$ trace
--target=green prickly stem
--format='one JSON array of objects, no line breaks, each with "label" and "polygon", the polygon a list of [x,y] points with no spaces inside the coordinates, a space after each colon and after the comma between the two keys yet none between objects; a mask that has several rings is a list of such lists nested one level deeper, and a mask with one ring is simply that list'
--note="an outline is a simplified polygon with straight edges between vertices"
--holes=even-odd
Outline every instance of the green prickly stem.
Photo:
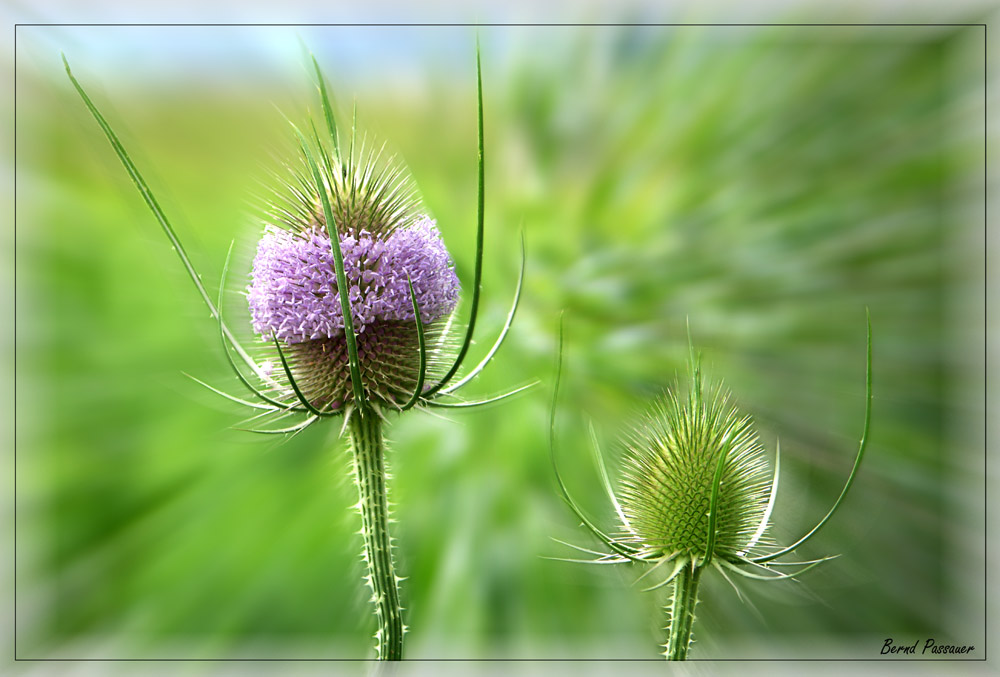
[{"label": "green prickly stem", "polygon": [[698,588],[704,567],[698,565],[692,560],[680,569],[673,582],[673,594],[670,612],[670,622],[668,628],[668,638],[665,654],[667,660],[678,661],[686,660],[691,640],[695,608],[698,602]]},{"label": "green prickly stem", "polygon": [[384,454],[385,448],[381,427],[381,419],[374,410],[366,407],[367,411],[356,411],[349,417],[348,428],[353,454],[355,477],[360,496],[358,506],[362,519],[362,531],[368,572],[367,579],[372,589],[378,624],[376,635],[378,660],[401,660],[404,629],[398,589],[398,579],[395,573],[388,530],[388,510]]}]

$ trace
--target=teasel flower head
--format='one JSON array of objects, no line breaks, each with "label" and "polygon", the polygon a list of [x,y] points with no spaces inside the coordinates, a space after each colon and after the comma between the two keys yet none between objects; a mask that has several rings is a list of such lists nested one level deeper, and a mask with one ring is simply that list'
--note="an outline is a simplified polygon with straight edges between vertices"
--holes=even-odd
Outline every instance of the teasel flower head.
[{"label": "teasel flower head", "polygon": [[[354,400],[345,324],[353,324],[363,393],[366,401],[384,407],[400,407],[409,401],[421,377],[420,348],[415,308],[419,310],[425,343],[425,372],[438,377],[443,374],[441,358],[448,348],[445,325],[458,303],[460,286],[453,263],[434,221],[422,211],[398,169],[372,168],[378,157],[369,157],[361,166],[341,167],[334,163],[322,179],[331,205],[343,205],[343,211],[334,213],[343,264],[350,318],[346,323],[341,301],[331,237],[315,187],[303,179],[298,186],[288,186],[288,201],[274,205],[272,222],[268,223],[258,244],[247,295],[253,329],[272,350],[279,341],[293,377],[306,400],[318,410],[341,411]],[[357,182],[354,208],[350,208],[352,179]],[[275,353],[271,362],[280,363],[282,357]]]},{"label": "teasel flower head", "polygon": [[[529,384],[477,402],[459,399],[456,393],[484,369],[504,342],[518,308],[524,269],[524,237],[521,242],[521,271],[507,320],[494,344],[478,365],[453,383],[471,345],[480,301],[483,252],[484,193],[481,75],[479,79],[479,203],[475,270],[471,288],[471,313],[462,338],[456,335],[454,316],[462,287],[441,235],[401,163],[365,138],[358,142],[356,108],[348,143],[342,144],[325,81],[314,59],[326,131],[321,135],[314,122],[308,135],[292,124],[300,150],[299,162],[283,168],[266,206],[262,236],[258,242],[246,293],[251,325],[259,341],[248,350],[233,337],[219,311],[219,325],[225,353],[237,378],[257,399],[251,402],[211,387],[213,391],[264,412],[253,417],[255,433],[295,433],[325,417],[346,416],[360,409],[381,414],[416,407],[471,407],[498,401],[534,385]],[[221,310],[229,267],[228,256],[216,306]],[[274,427],[277,422],[292,416],[301,417],[293,426]]]},{"label": "teasel flower head", "polygon": [[[383,423],[386,411],[405,411],[414,407],[472,407],[504,399],[534,384],[478,401],[459,400],[456,394],[488,365],[507,337],[519,303],[525,261],[523,235],[521,242],[521,271],[508,317],[491,349],[474,368],[454,383],[473,340],[481,292],[485,202],[482,76],[477,45],[478,143],[478,198],[475,263],[469,317],[461,340],[450,333],[461,286],[436,224],[427,213],[400,164],[363,140],[357,144],[356,108],[347,148],[343,147],[325,82],[316,59],[312,59],[322,106],[324,134],[312,123],[309,135],[292,125],[301,153],[301,163],[288,169],[270,201],[246,292],[251,324],[260,341],[245,347],[222,317],[232,246],[224,266],[218,296],[210,296],[164,212],[118,138],[65,63],[67,75],[105,135],[180,258],[188,274],[216,320],[226,360],[252,399],[241,398],[194,379],[218,394],[255,410],[253,433],[291,435],[326,417],[341,417],[350,442],[364,546],[362,550],[377,621],[376,648],[379,659],[400,660],[405,628],[390,534]],[[277,423],[287,418],[298,419],[290,426]]]},{"label": "teasel flower head", "polygon": [[[701,574],[711,566],[731,583],[730,573],[761,581],[788,581],[834,557],[795,562],[778,560],[810,540],[838,509],[854,481],[866,449],[871,416],[871,325],[869,316],[867,339],[866,403],[864,428],[852,471],[833,507],[808,533],[787,547],[778,546],[768,537],[768,528],[779,485],[780,449],[776,449],[773,473],[768,471],[766,453],[749,416],[741,413],[723,384],[706,385],[690,339],[690,383],[685,390],[678,385],[663,395],[624,433],[615,487],[602,456],[592,425],[590,431],[596,466],[617,519],[616,530],[602,531],[571,496],[559,472],[555,452],[555,422],[561,373],[563,333],[560,325],[559,356],[550,419],[550,449],[559,489],[573,512],[600,543],[605,552],[566,544],[595,558],[565,561],[605,564],[625,563],[652,564],[637,580],[660,577],[646,591],[672,585],[673,595],[668,611],[667,640],[664,653],[669,660],[687,659]],[[798,569],[778,571],[778,566]]]}]

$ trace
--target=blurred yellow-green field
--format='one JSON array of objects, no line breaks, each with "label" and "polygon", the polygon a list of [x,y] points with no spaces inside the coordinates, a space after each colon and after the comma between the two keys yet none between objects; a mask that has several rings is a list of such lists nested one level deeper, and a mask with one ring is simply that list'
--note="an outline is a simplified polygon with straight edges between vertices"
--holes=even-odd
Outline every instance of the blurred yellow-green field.
[{"label": "blurred yellow-green field", "polygon": [[21,27],[17,28],[16,137],[16,654],[23,658],[370,658],[374,621],[362,581],[356,498],[338,422],[317,425],[288,441],[241,432],[247,412],[193,383],[185,373],[237,394],[214,323],[167,241],[63,72],[60,51],[129,149],[212,290],[232,239],[238,260],[229,283],[229,322],[250,334],[242,295],[261,224],[259,203],[297,155],[291,127],[319,109],[302,43],[315,52],[329,79],[344,125],[356,100],[359,127],[405,161],[455,260],[465,291],[458,318],[466,318],[474,258],[476,199],[475,41],[482,42],[487,170],[484,305],[470,366],[485,354],[502,324],[517,280],[520,232],[529,251],[522,304],[508,342],[466,394],[487,395],[537,379],[541,384],[513,400],[484,409],[391,417],[390,488],[410,658],[657,658],[668,590],[642,594],[637,568],[588,566],[546,559],[576,556],[553,538],[595,548],[558,494],[546,441],[559,312],[565,311],[567,338],[557,454],[568,484],[600,525],[615,526],[587,445],[589,419],[613,461],[618,437],[645,403],[684,376],[687,321],[711,377],[725,380],[772,450],[780,438],[783,470],[771,537],[789,544],[827,512],[851,469],[864,414],[865,307],[870,307],[874,337],[874,414],[868,456],[842,510],[799,555],[842,555],[794,583],[755,584],[708,576],[699,607],[692,658],[877,658],[886,638],[984,646],[984,27],[311,27]]}]

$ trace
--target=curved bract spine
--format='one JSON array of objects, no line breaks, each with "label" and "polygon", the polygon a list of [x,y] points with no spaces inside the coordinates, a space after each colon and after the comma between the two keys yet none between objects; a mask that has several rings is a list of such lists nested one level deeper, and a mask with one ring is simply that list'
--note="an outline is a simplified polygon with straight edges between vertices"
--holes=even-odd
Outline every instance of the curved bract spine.
[{"label": "curved bract spine", "polygon": [[503,344],[513,323],[520,301],[524,278],[526,259],[526,253],[523,230],[520,239],[520,265],[518,279],[511,306],[503,327],[492,347],[478,365],[457,382],[441,390],[441,394],[449,394],[463,387],[481,373],[490,362]]},{"label": "curved bract spine", "polygon": [[856,477],[866,450],[869,436],[872,408],[872,335],[870,310],[866,308],[867,328],[866,373],[866,401],[863,431],[860,439],[858,451],[852,468],[844,487],[833,506],[823,518],[807,533],[791,545],[773,553],[752,559],[757,563],[766,563],[791,552],[812,538],[833,516],[839,508],[851,487]]},{"label": "curved bract spine", "polygon": [[477,42],[476,59],[477,72],[478,148],[478,178],[476,252],[472,298],[469,323],[460,350],[453,364],[439,382],[428,390],[425,396],[429,397],[445,387],[458,371],[471,345],[477,319],[481,288],[482,274],[485,209],[485,168],[483,98],[481,59],[479,47]]},{"label": "curved bract spine", "polygon": [[[199,275],[182,244],[151,190],[116,134],[93,103],[73,74],[65,55],[61,56],[69,79],[102,130],[150,210],[173,246],[187,273],[214,317],[219,317],[219,311],[209,295]],[[223,324],[222,331],[246,364],[262,379],[266,377],[232,333],[228,327]]]},{"label": "curved bract spine", "polygon": [[419,346],[419,364],[417,381],[411,398],[401,407],[400,411],[405,411],[417,404],[420,399],[423,389],[426,373],[427,360],[426,343],[423,322],[421,318],[420,310],[413,287],[412,281],[408,275],[407,279],[412,307],[414,314]]},{"label": "curved bract spine", "polygon": [[241,383],[259,399],[272,406],[290,411],[304,412],[308,409],[287,404],[274,399],[266,395],[250,383],[236,364],[229,352],[229,338],[226,333],[223,318],[224,294],[234,241],[231,241],[222,272],[218,300],[218,309],[217,316],[223,352],[229,365]]}]

